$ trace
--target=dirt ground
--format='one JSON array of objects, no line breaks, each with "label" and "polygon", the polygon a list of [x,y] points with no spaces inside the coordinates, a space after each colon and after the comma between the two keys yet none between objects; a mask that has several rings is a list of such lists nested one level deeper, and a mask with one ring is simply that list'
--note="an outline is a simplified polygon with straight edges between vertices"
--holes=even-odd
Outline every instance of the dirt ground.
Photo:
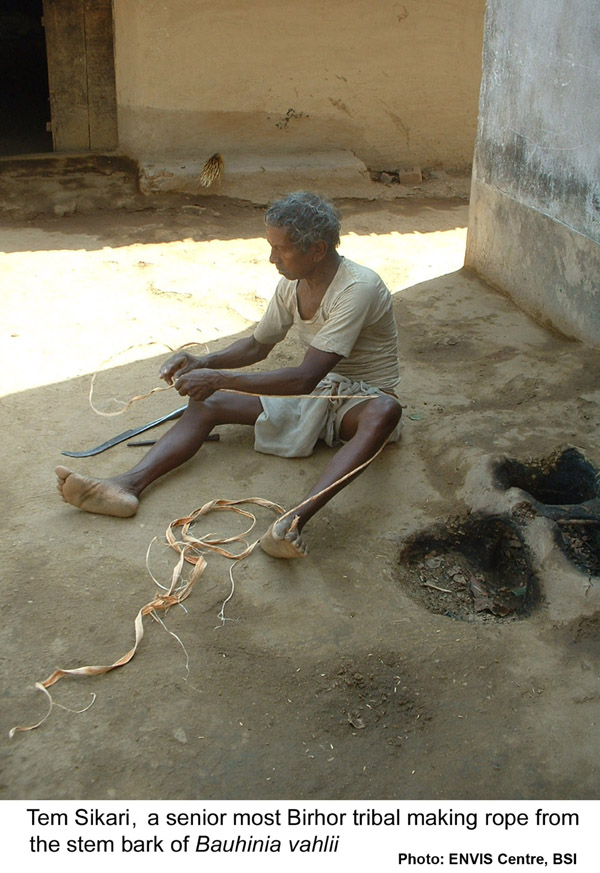
[{"label": "dirt ground", "polygon": [[[64,679],[52,688],[54,701],[75,711],[95,703],[81,715],[57,708],[39,729],[7,739],[10,727],[35,723],[47,712],[47,700],[33,686],[57,668],[112,663],[132,647],[134,616],[157,590],[145,565],[148,545],[153,576],[167,584],[176,555],[161,544],[168,522],[215,498],[263,497],[289,507],[298,501],[332,450],[320,446],[311,458],[288,460],[254,454],[251,430],[227,426],[197,457],[148,491],[136,518],[121,520],[81,513],[59,501],[52,472],[64,449],[82,450],[182,405],[174,392],[156,394],[117,417],[100,417],[88,405],[90,374],[99,371],[93,400],[102,410],[158,384],[157,370],[168,349],[191,341],[217,348],[252,330],[277,282],[264,239],[261,208],[210,198],[203,202],[8,222],[0,227],[2,303],[2,492],[4,496],[2,662],[2,798],[187,799],[598,798],[599,614],[591,609],[561,616],[544,587],[544,566],[528,567],[516,533],[503,551],[503,584],[516,598],[531,584],[516,613],[486,609],[472,552],[433,536],[432,531],[461,529],[468,540],[485,539],[487,529],[469,529],[464,484],[470,470],[492,452],[525,462],[547,457],[564,445],[576,445],[592,464],[600,465],[600,357],[597,351],[548,332],[462,267],[468,214],[467,203],[450,201],[342,202],[342,253],[381,272],[393,293],[400,335],[405,426],[400,445],[388,447],[365,473],[306,526],[310,555],[305,561],[279,562],[257,550],[234,567],[235,590],[219,622],[220,607],[230,593],[229,560],[214,555],[185,606],[169,610],[165,628],[147,618],[141,646],[131,663],[102,677]],[[79,472],[102,476],[128,468],[146,450],[122,444],[102,454],[70,463]],[[241,532],[245,520],[219,513],[205,520],[210,532]],[[286,365],[299,357],[292,338],[277,348],[264,366]],[[599,575],[564,573],[564,583],[598,591]],[[272,518],[259,510],[257,536]]]}]

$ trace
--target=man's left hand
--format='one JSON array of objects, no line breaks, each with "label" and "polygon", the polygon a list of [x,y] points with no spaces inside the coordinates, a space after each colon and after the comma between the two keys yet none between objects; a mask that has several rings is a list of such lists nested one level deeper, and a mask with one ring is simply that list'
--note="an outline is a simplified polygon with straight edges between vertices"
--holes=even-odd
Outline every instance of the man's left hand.
[{"label": "man's left hand", "polygon": [[175,388],[181,396],[186,396],[195,401],[204,401],[220,388],[222,375],[219,371],[208,369],[194,369],[175,378],[174,383]]}]

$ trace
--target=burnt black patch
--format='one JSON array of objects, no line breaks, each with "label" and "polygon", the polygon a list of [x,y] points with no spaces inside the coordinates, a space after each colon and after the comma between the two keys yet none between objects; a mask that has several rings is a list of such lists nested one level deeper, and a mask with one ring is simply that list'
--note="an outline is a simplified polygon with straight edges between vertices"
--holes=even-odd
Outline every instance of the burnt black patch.
[{"label": "burnt black patch", "polygon": [[579,519],[562,519],[557,522],[558,528],[556,539],[558,544],[563,550],[569,559],[580,571],[596,577],[600,577],[600,519],[583,518]]},{"label": "burnt black patch", "polygon": [[578,449],[570,447],[555,452],[548,457],[524,463],[511,459],[506,459],[497,466],[494,472],[496,486],[505,489],[515,487],[524,491],[528,498],[521,510],[521,515],[540,515],[556,523],[555,541],[573,565],[580,571],[595,576],[600,576],[600,481],[597,470]]},{"label": "burnt black patch", "polygon": [[517,525],[506,517],[473,515],[465,518],[455,518],[442,525],[413,537],[402,549],[399,562],[400,580],[412,597],[424,605],[432,612],[459,619],[471,619],[476,615],[499,619],[507,616],[528,614],[538,597],[539,587],[531,556]]},{"label": "burnt black patch", "polygon": [[502,489],[517,487],[531,495],[538,503],[546,505],[575,505],[600,497],[600,484],[596,469],[576,448],[571,447],[555,452],[548,457],[523,463],[513,459],[506,459],[495,468],[495,484]]}]

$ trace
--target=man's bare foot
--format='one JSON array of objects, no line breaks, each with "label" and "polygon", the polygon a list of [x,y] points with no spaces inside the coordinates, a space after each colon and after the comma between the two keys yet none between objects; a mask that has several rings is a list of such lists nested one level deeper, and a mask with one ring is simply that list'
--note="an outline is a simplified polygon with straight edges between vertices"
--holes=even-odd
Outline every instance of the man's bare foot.
[{"label": "man's bare foot", "polygon": [[298,515],[292,519],[288,516],[282,520],[274,522],[260,540],[259,544],[263,551],[274,557],[283,558],[302,558],[307,556],[307,548],[297,528]]},{"label": "man's bare foot", "polygon": [[64,501],[82,510],[93,513],[109,515],[119,517],[129,517],[135,515],[140,502],[136,496],[111,479],[95,479],[75,473],[63,466],[58,466],[55,471],[58,478],[58,489]]}]

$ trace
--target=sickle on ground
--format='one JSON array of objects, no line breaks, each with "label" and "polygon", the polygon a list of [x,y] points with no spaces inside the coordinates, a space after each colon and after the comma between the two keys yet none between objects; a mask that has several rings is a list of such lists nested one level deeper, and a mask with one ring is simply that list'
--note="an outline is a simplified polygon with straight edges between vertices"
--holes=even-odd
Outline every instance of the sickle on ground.
[{"label": "sickle on ground", "polygon": [[[130,429],[93,448],[77,452],[64,450],[60,453],[66,456],[77,458],[89,457],[100,453],[114,446],[163,423],[181,417],[187,408],[187,404],[159,418],[138,427]],[[219,439],[219,434],[210,434],[206,439],[215,441]]]}]

